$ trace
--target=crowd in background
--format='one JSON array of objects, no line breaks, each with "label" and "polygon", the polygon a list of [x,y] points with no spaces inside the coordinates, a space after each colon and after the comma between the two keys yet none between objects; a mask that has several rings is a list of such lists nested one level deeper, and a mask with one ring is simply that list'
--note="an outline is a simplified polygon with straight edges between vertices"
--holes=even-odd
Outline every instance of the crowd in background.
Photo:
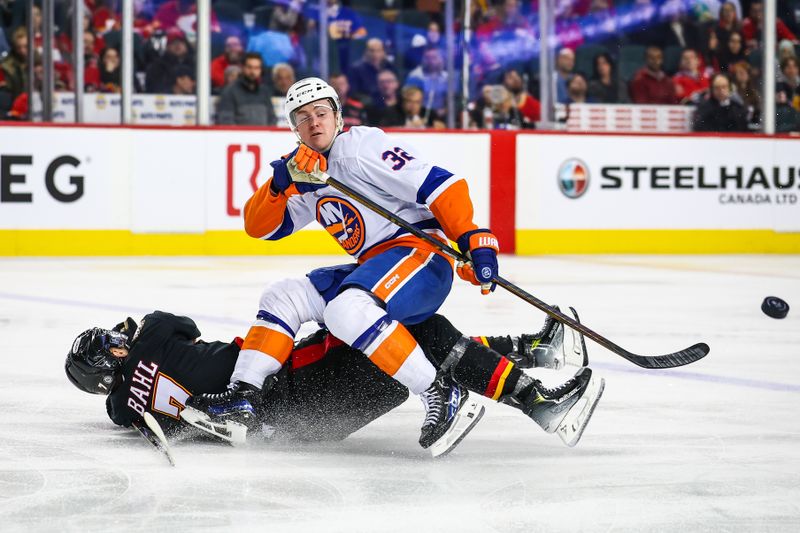
[{"label": "crowd in background", "polygon": [[[320,61],[326,59],[330,68],[329,81],[340,95],[346,125],[375,125],[383,127],[444,128],[446,123],[448,82],[455,84],[457,127],[531,129],[540,119],[539,87],[539,29],[537,0],[472,0],[471,25],[468,124],[461,124],[462,14],[456,13],[454,30],[458,34],[452,81],[446,67],[443,4],[442,0],[327,0],[329,58],[319,58],[319,3],[315,0],[213,0],[211,20],[212,61],[210,66],[212,93],[218,96],[215,119],[219,124],[286,125],[282,98],[295,79],[320,73]],[[779,132],[800,131],[800,75],[797,55],[800,49],[800,0],[778,0],[776,80],[762,80],[763,0],[556,0],[555,101],[567,108],[576,103],[695,105],[694,126],[697,131],[758,131],[761,127],[764,90],[776,91],[776,127]],[[196,8],[195,0],[135,0],[134,79],[136,92],[184,95],[195,94]],[[85,0],[82,40],[84,51],[84,90],[88,92],[120,92],[120,0]],[[26,1],[0,0],[0,117],[24,119],[27,115],[27,54]],[[56,90],[74,90],[71,1],[55,1],[57,32],[52,40]],[[40,7],[34,5],[34,89],[41,87],[42,19]]]}]

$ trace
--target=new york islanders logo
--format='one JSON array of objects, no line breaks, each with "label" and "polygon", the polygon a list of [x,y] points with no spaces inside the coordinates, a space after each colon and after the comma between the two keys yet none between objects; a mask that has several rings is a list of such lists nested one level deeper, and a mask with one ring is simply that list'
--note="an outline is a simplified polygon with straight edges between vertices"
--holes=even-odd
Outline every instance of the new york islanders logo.
[{"label": "new york islanders logo", "polygon": [[365,229],[363,217],[359,211],[347,200],[335,197],[323,197],[317,203],[317,220],[339,243],[348,254],[355,255],[361,250],[365,241]]}]

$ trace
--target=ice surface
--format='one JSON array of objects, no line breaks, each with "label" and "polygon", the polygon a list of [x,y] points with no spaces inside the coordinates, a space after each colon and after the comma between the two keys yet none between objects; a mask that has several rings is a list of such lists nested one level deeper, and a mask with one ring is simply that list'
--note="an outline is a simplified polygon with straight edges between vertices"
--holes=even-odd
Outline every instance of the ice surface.
[{"label": "ice surface", "polygon": [[[173,442],[178,467],[172,468],[133,431],[115,427],[106,416],[102,397],[81,394],[64,377],[63,360],[73,338],[89,325],[111,326],[128,315],[138,318],[156,308],[194,317],[206,339],[226,339],[245,333],[264,284],[279,277],[300,276],[312,267],[348,261],[344,258],[275,258],[3,259],[0,263],[0,531],[185,531],[192,530],[472,532],[665,531],[800,531],[800,384],[800,256],[573,256],[529,259],[502,258],[502,274],[547,302],[574,305],[587,325],[635,353],[670,352],[701,341],[711,344],[711,355],[692,366],[666,371],[643,371],[589,341],[590,365],[607,380],[606,392],[580,444],[570,450],[554,435],[547,435],[517,411],[488,401],[486,417],[452,455],[435,461],[416,444],[423,409],[415,398],[343,442],[320,445],[254,445],[237,449],[211,443]],[[467,334],[499,334],[538,330],[544,315],[507,293],[481,297],[476,289],[458,281],[442,311]],[[760,303],[766,295],[778,295],[794,306],[785,320],[774,320],[760,313]],[[537,377],[562,378],[540,370]]]}]

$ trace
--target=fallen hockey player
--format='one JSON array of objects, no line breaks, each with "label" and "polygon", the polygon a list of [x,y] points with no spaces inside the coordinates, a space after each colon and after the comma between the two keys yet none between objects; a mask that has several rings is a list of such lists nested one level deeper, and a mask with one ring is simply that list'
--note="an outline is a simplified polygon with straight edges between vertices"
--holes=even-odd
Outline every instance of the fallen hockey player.
[{"label": "fallen hockey player", "polygon": [[[85,392],[107,395],[106,408],[111,419],[121,426],[141,428],[146,413],[155,417],[168,435],[175,435],[189,424],[232,444],[244,441],[248,428],[262,437],[313,441],[342,439],[403,403],[408,398],[408,390],[357,352],[322,329],[295,344],[290,357],[278,373],[271,376],[261,389],[232,404],[215,403],[215,396],[226,389],[240,350],[237,343],[199,341],[200,333],[192,319],[158,311],[145,316],[139,325],[129,318],[111,330],[92,328],[77,336],[64,364],[69,381]],[[446,318],[436,315],[409,329],[437,369],[445,372],[463,387],[521,410],[548,433],[556,432],[567,445],[574,446],[580,438],[601,395],[605,382],[591,377],[582,336],[548,318],[541,332],[532,335],[465,338]],[[485,411],[477,402],[454,398],[431,409],[430,416],[445,416],[446,410],[457,408],[456,416],[430,448],[434,457],[448,453],[470,432]],[[547,388],[520,369],[539,367],[559,369],[566,365],[580,367],[575,376],[556,388]],[[205,411],[186,406],[192,401]],[[456,387],[466,397],[468,391]]]}]

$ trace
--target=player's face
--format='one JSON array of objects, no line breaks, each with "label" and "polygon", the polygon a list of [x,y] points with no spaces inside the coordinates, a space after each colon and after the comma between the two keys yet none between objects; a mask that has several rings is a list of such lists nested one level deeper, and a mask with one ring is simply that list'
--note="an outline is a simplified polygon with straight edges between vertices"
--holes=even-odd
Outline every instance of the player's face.
[{"label": "player's face", "polygon": [[297,131],[303,143],[315,150],[322,151],[326,149],[331,143],[336,133],[336,115],[328,100],[319,100],[310,103],[298,109],[295,113],[295,122]]},{"label": "player's face", "polygon": [[109,350],[112,355],[113,356],[117,358],[123,358],[127,357],[128,353],[128,349],[124,348],[113,347]]}]

